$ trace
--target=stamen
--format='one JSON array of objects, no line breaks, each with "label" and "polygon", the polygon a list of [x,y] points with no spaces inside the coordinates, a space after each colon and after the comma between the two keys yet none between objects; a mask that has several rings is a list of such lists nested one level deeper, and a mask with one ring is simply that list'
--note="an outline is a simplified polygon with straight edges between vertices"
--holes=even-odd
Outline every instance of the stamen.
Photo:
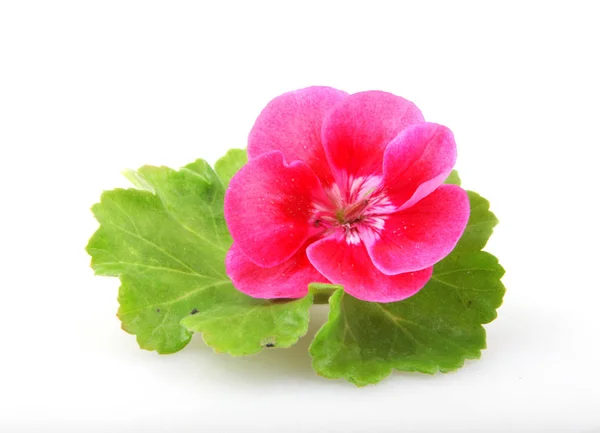
[{"label": "stamen", "polygon": [[382,179],[379,175],[370,177],[346,178],[348,187],[344,188],[336,184],[326,191],[329,203],[315,203],[313,209],[313,216],[311,220],[315,227],[324,229],[323,237],[339,230],[349,244],[358,244],[362,241],[368,243],[372,242],[379,237],[389,213],[393,212],[395,208],[380,186]]}]

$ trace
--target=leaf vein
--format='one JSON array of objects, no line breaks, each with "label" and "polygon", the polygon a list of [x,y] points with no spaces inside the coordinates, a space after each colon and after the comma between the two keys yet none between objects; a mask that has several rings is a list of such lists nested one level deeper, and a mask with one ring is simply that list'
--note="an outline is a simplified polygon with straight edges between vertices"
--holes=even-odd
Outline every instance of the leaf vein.
[{"label": "leaf vein", "polygon": [[199,273],[195,271],[193,272],[188,272],[173,268],[167,267],[156,266],[139,263],[135,263],[122,261],[118,261],[116,262],[107,262],[99,263],[98,265],[106,266],[107,265],[123,265],[130,266],[141,267],[163,271],[167,271],[171,272],[180,273],[186,275],[190,275],[192,276],[214,280],[217,278],[207,276]]},{"label": "leaf vein", "polygon": [[145,306],[134,310],[124,311],[121,313],[124,315],[132,314],[151,308],[165,306],[174,304],[190,297],[202,291],[215,287],[226,284],[231,282],[228,280],[223,280],[209,285],[205,286],[198,287],[182,295],[177,298],[167,301]]},{"label": "leaf vein", "polygon": [[165,250],[153,242],[149,240],[138,234],[132,232],[110,221],[109,224],[114,226],[124,232],[145,242],[154,247],[165,255],[169,257],[179,263],[190,271],[192,272],[196,272],[195,270],[185,263],[169,253]]},{"label": "leaf vein", "polygon": [[497,291],[494,289],[478,289],[471,287],[465,287],[456,285],[443,280],[437,278],[433,276],[432,275],[431,279],[437,281],[450,287],[452,287],[456,289],[478,292],[492,292]]}]

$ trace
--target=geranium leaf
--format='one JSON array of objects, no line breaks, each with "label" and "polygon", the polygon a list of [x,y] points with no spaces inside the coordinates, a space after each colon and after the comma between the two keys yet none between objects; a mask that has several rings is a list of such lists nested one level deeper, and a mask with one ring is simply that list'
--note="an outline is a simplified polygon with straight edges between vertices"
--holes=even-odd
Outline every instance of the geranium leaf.
[{"label": "geranium leaf", "polygon": [[461,181],[458,173],[456,170],[452,170],[452,171],[448,177],[445,181],[446,184],[453,184],[459,186],[461,185]]},{"label": "geranium leaf", "polygon": [[206,309],[201,313],[190,315],[182,320],[182,325],[192,332],[202,332],[205,342],[219,352],[226,352],[232,355],[248,355],[258,352],[264,347],[279,347],[284,348],[292,345],[308,330],[309,309],[312,304],[313,296],[309,295],[301,299],[282,302],[251,298],[240,293],[240,295]]},{"label": "geranium leaf", "polygon": [[[92,266],[98,275],[119,276],[122,284],[119,290],[119,316],[124,330],[136,335],[140,347],[162,353],[171,353],[182,349],[189,341],[193,331],[199,331],[203,326],[182,327],[181,320],[189,316],[203,323],[212,322],[206,328],[211,337],[205,340],[219,350],[236,354],[257,352],[266,344],[290,345],[306,332],[308,317],[307,313],[312,297],[300,301],[278,304],[249,297],[236,290],[225,273],[224,257],[232,241],[226,227],[223,213],[224,185],[215,172],[206,162],[199,160],[177,171],[164,167],[144,166],[136,172],[129,171],[126,176],[142,189],[118,189],[106,192],[92,209],[101,226],[90,240],[86,250],[92,257]],[[252,318],[258,310],[272,318],[270,328],[258,333],[252,321],[238,322],[235,333],[246,342],[242,351],[235,348],[227,337],[232,322],[214,320],[219,311],[234,311],[240,317]]]},{"label": "geranium leaf", "polygon": [[446,372],[460,368],[466,359],[479,359],[482,349],[486,348],[484,327],[480,326],[491,321],[496,317],[496,310],[501,304],[505,289],[500,280],[504,271],[494,256],[481,250],[487,241],[497,220],[489,210],[489,203],[476,193],[469,192],[472,211],[467,228],[455,250],[435,266],[433,276],[426,286],[414,296],[403,301],[392,303],[371,303],[358,300],[339,290],[330,299],[330,313],[328,322],[319,330],[310,348],[314,368],[318,374],[328,378],[344,378],[360,386],[378,382],[390,374],[393,369],[429,373],[439,371]]},{"label": "geranium leaf", "polygon": [[226,154],[215,163],[215,170],[221,179],[225,187],[227,187],[231,178],[247,161],[247,154],[246,150],[238,149],[230,149]]},{"label": "geranium leaf", "polygon": [[478,194],[471,191],[467,191],[470,202],[470,216],[468,224],[458,243],[453,251],[455,255],[462,251],[470,252],[474,251],[478,251],[484,248],[493,231],[493,228],[497,225],[498,221],[496,217],[489,209],[489,202]]}]

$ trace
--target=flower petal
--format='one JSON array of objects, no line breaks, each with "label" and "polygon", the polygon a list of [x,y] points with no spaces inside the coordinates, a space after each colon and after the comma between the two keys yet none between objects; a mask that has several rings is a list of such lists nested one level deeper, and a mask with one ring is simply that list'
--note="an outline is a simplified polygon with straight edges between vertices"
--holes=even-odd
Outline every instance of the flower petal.
[{"label": "flower petal", "polygon": [[321,127],[326,112],[347,96],[346,92],[327,87],[310,87],[286,93],[273,99],[262,111],[249,135],[248,146],[249,157],[253,158],[270,151],[277,150],[281,151],[288,162],[299,160],[305,162],[317,175],[324,184],[329,185],[333,180],[321,141]]},{"label": "flower petal", "polygon": [[293,256],[312,233],[309,218],[312,208],[314,194],[322,193],[322,188],[318,179],[309,167],[302,162],[297,161],[289,165],[284,162],[283,154],[277,150],[262,155],[248,162],[231,180],[225,196],[225,218],[233,239],[249,259],[259,266],[264,267],[276,266]]},{"label": "flower petal", "polygon": [[359,299],[372,302],[393,302],[403,300],[417,293],[427,282],[431,276],[433,267],[418,271],[391,276],[383,274],[373,264],[363,244],[350,244],[344,239],[337,235],[332,235],[310,245],[307,250],[308,258],[318,271],[326,277],[334,284],[342,284],[346,292]]},{"label": "flower petal", "polygon": [[456,160],[456,146],[452,132],[446,127],[432,123],[419,123],[408,127],[392,140],[386,148],[384,153],[383,168],[384,176],[383,181],[388,195],[394,205],[404,208],[409,207],[429,194],[442,184],[451,172]]},{"label": "flower petal", "polygon": [[460,187],[453,185],[442,185],[432,193],[411,207],[389,215],[381,232],[379,238],[372,237],[366,246],[374,265],[383,273],[389,275],[419,270],[430,267],[442,259],[452,251],[464,231],[469,218],[470,208],[467,193]]},{"label": "flower petal", "polygon": [[308,293],[308,284],[315,282],[328,283],[328,280],[319,273],[308,260],[305,248],[299,249],[297,253],[289,259],[276,266],[268,268],[262,268],[251,262],[235,242],[227,254],[226,261],[227,273],[238,290],[250,296],[257,298],[302,298]]},{"label": "flower petal", "polygon": [[335,108],[327,114],[323,123],[322,138],[326,155],[338,182],[342,183],[346,180],[343,176],[379,175],[382,171],[383,152],[388,143],[406,127],[424,120],[420,111],[412,102],[389,93],[378,91],[368,91],[350,95],[337,104]]}]

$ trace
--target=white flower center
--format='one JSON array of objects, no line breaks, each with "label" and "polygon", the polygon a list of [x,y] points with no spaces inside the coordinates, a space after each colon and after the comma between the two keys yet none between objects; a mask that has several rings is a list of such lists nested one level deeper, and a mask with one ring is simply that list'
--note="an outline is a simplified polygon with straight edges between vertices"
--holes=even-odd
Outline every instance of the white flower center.
[{"label": "white flower center", "polygon": [[362,241],[369,244],[378,239],[383,228],[388,215],[396,210],[382,189],[380,176],[361,177],[347,177],[347,181],[339,185],[334,183],[326,192],[328,200],[314,203],[311,223],[316,227],[324,227],[326,235],[338,231],[349,244],[358,244]]}]

